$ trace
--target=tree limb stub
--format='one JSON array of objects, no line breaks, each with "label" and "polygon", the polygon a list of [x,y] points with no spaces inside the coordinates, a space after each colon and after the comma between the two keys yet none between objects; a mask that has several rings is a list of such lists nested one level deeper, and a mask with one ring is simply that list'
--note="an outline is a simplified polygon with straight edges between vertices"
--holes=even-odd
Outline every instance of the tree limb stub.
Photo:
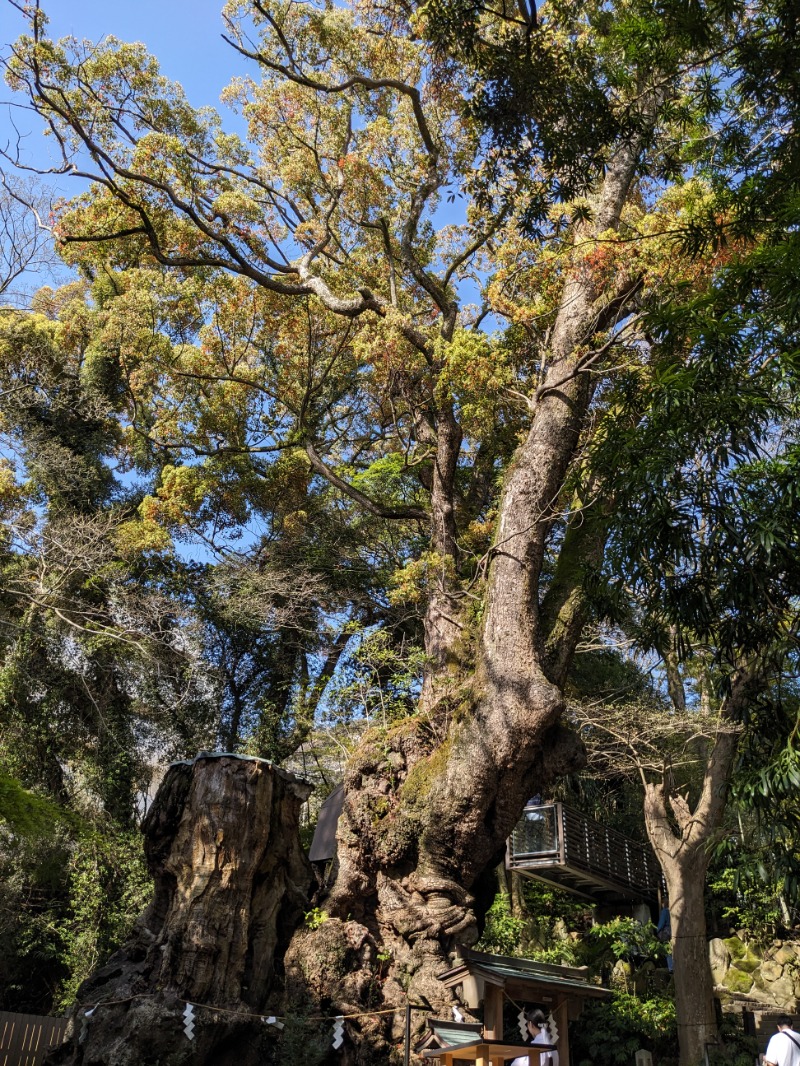
[{"label": "tree limb stub", "polygon": [[[53,1066],[76,1066],[88,1062],[133,1066],[158,1059],[179,1064],[234,1061],[251,1066],[263,1061],[260,1044],[264,1028],[260,1014],[276,1013],[280,992],[280,957],[306,906],[312,873],[299,839],[299,813],[311,787],[265,760],[205,752],[192,761],[170,766],[143,824],[147,862],[156,882],[154,900],[138,921],[130,940],[80,987],[72,1014],[72,1038],[47,1060]],[[225,1009],[225,1015],[197,1009],[193,1041],[183,1034],[182,1015],[186,1001]],[[109,1001],[91,1017],[82,1036],[87,1008]],[[235,1018],[237,1011],[247,1016],[246,1022]]]}]

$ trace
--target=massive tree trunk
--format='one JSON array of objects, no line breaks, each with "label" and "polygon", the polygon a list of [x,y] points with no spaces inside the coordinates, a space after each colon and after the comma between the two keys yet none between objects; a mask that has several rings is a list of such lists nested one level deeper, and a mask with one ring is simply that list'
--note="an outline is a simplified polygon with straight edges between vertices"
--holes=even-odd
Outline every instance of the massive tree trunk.
[{"label": "massive tree trunk", "polygon": [[[300,807],[311,789],[302,781],[262,760],[232,756],[202,755],[192,762],[171,765],[144,823],[146,857],[155,881],[154,900],[139,920],[130,941],[80,987],[73,1012],[71,1039],[47,1061],[64,1066],[143,1066],[160,1063],[246,1066],[262,1062],[270,1031],[256,1015],[274,1013],[281,997],[281,958],[305,908],[312,875],[298,833]],[[194,1004],[194,1039],[185,1036],[183,1015],[187,1002]]]},{"label": "massive tree trunk", "polygon": [[719,1039],[707,942],[704,902],[706,874],[710,857],[709,848],[722,823],[729,779],[738,744],[738,728],[725,723],[737,719],[747,698],[752,678],[748,671],[740,670],[734,677],[731,690],[720,712],[721,722],[707,762],[702,789],[693,809],[686,797],[669,786],[666,780],[646,783],[644,809],[647,832],[666,879],[671,922],[673,966],[681,1066],[694,1066],[703,1061],[707,1046],[716,1044]]},{"label": "massive tree trunk", "polygon": [[[428,680],[420,714],[386,733],[367,737],[352,759],[346,775],[344,807],[339,826],[338,874],[328,897],[320,903],[330,918],[317,930],[297,933],[286,960],[290,986],[350,1014],[364,1009],[365,974],[347,973],[333,963],[341,957],[382,958],[366,983],[382,1007],[403,1006],[407,996],[423,996],[438,1009],[446,1009],[452,997],[435,978],[449,965],[455,947],[477,939],[476,897],[485,892],[491,872],[503,853],[506,839],[528,797],[582,763],[582,745],[558,723],[563,709],[562,684],[580,632],[579,599],[569,593],[581,583],[580,566],[572,568],[572,589],[565,575],[559,603],[542,623],[541,580],[547,534],[560,508],[566,475],[575,458],[591,398],[589,376],[583,371],[596,337],[622,313],[637,281],[623,277],[616,289],[597,284],[585,254],[595,236],[616,227],[634,176],[637,149],[626,143],[611,158],[595,199],[595,222],[580,226],[530,427],[508,470],[490,559],[483,624],[474,649],[474,669],[464,661],[467,642],[457,617],[458,601],[446,584],[434,591],[426,622],[430,660],[448,679],[443,688]],[[357,1063],[383,1062],[389,1045],[401,1038],[401,1015],[396,1014],[393,1025],[376,1020],[349,1023]],[[446,547],[451,515],[438,515],[434,498],[433,541]],[[558,626],[557,648],[548,645],[549,628]],[[598,535],[582,548],[596,555]]]}]

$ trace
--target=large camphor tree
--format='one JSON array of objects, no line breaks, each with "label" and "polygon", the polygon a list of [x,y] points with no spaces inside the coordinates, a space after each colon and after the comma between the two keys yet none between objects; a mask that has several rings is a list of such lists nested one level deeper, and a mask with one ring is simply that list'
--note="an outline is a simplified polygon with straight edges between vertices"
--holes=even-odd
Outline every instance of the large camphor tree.
[{"label": "large camphor tree", "polygon": [[[391,727],[368,733],[348,765],[335,881],[321,905],[328,919],[296,935],[286,959],[289,983],[346,1012],[365,1005],[401,1006],[410,993],[445,1008],[447,996],[437,980],[457,944],[474,942],[488,880],[526,799],[581,762],[581,745],[562,721],[565,682],[586,621],[620,609],[614,581],[636,588],[645,643],[658,649],[671,626],[713,630],[721,686],[739,708],[762,674],[759,657],[776,639],[768,620],[749,630],[735,573],[720,593],[713,552],[693,552],[695,542],[715,544],[715,518],[697,463],[719,473],[768,449],[792,457],[791,433],[776,434],[796,367],[788,345],[768,331],[753,335],[745,314],[724,330],[697,309],[762,235],[757,223],[736,227],[730,193],[757,137],[739,97],[727,97],[742,40],[775,27],[744,7],[701,8],[641,3],[483,6],[463,2],[314,4],[266,0],[227,4],[225,33],[253,70],[225,90],[246,124],[246,134],[226,133],[216,115],[193,109],[139,45],[50,41],[39,4],[22,11],[29,24],[5,63],[11,88],[25,92],[63,150],[64,167],[92,184],[59,212],[53,231],[66,257],[93,277],[109,276],[107,346],[129,391],[129,434],[165,458],[165,476],[139,512],[143,526],[193,518],[211,495],[222,509],[232,482],[249,492],[294,491],[289,528],[314,522],[302,502],[321,488],[366,540],[365,558],[400,556],[390,599],[419,612],[426,664],[415,712]],[[358,1062],[379,1061],[394,1036],[388,1014],[352,1026]],[[682,1061],[694,1063],[716,1031],[709,993],[700,1018],[681,1030]],[[776,566],[764,596],[776,625],[791,630],[791,589]],[[708,982],[706,961],[690,964],[696,980]]]}]

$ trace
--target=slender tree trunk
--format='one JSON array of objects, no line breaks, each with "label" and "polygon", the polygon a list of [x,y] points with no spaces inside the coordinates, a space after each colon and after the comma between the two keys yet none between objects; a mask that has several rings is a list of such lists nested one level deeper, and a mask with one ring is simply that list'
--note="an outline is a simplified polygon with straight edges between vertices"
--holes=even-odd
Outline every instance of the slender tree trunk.
[{"label": "slender tree trunk", "polygon": [[462,432],[450,404],[442,405],[437,424],[434,466],[431,485],[431,543],[436,559],[424,621],[426,665],[420,704],[422,712],[432,711],[438,700],[448,695],[453,680],[463,666],[461,650],[462,640],[461,606],[456,593],[456,573],[458,562],[457,530],[455,516],[455,478],[462,440]]},{"label": "slender tree trunk", "polygon": [[706,1048],[719,1040],[713,993],[713,982],[708,955],[704,904],[706,875],[709,859],[709,848],[722,823],[729,779],[738,744],[738,730],[725,722],[738,719],[748,695],[753,675],[743,668],[734,675],[730,692],[720,712],[721,721],[707,762],[703,784],[698,800],[692,808],[687,797],[674,791],[665,783],[667,775],[659,782],[648,782],[645,786],[644,812],[648,835],[666,879],[673,941],[673,966],[681,1066],[696,1066],[703,1061]]},{"label": "slender tree trunk", "polygon": [[681,1063],[694,1064],[703,1062],[706,1048],[719,1042],[713,991],[713,981],[710,969],[704,904],[707,863],[700,855],[695,855],[696,863],[693,869],[687,869],[682,865],[670,875],[665,871],[668,888],[672,935],[673,968]]},{"label": "slender tree trunk", "polygon": [[223,742],[224,750],[231,752],[235,752],[238,746],[242,715],[244,708],[242,694],[232,678],[230,687],[231,691],[231,709],[230,722]]},{"label": "slender tree trunk", "polygon": [[518,918],[528,918],[528,911],[525,902],[522,877],[517,871],[509,870],[510,892],[511,906],[512,914]]},{"label": "slender tree trunk", "polygon": [[691,844],[673,831],[666,811],[663,788],[650,785],[646,795],[645,812],[648,831],[667,884],[672,936],[673,969],[681,1066],[696,1066],[703,1061],[706,1047],[718,1043],[718,1034],[713,996],[713,984],[708,955],[704,902],[709,838],[706,833],[696,833]]},{"label": "slender tree trunk", "polygon": [[[665,666],[668,694],[675,710],[682,712],[686,710],[686,699],[683,681],[679,667],[679,661],[676,648],[676,628],[671,626],[667,639],[667,646],[663,657]],[[703,711],[707,712],[708,708],[704,706]]]}]

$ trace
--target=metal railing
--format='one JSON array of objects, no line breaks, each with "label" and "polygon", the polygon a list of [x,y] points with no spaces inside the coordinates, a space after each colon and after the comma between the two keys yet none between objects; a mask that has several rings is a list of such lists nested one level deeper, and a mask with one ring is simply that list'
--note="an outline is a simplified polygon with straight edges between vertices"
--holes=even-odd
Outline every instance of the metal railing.
[{"label": "metal railing", "polygon": [[554,857],[561,857],[563,836],[560,804],[526,806],[521,819],[513,831],[511,841],[511,852],[513,860],[534,859],[548,859]]},{"label": "metal railing", "polygon": [[631,839],[560,803],[527,806],[520,821],[514,829],[510,842],[510,866],[531,869],[558,865],[580,870],[639,893],[651,894],[656,891],[661,876],[659,866],[649,845]]}]

